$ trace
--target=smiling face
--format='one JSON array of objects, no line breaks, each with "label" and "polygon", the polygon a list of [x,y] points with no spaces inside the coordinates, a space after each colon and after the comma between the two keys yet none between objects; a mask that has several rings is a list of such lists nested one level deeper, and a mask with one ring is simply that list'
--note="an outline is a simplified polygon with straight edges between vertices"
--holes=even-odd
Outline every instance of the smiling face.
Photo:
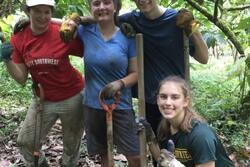
[{"label": "smiling face", "polygon": [[46,31],[50,22],[52,15],[52,7],[47,5],[39,5],[31,7],[28,14],[30,19],[31,24],[31,28],[34,33],[41,33]]},{"label": "smiling face", "polygon": [[138,9],[142,12],[146,14],[152,12],[157,6],[157,0],[134,0],[134,2],[135,2]]},{"label": "smiling face", "polygon": [[163,83],[160,88],[157,97],[157,103],[160,111],[163,117],[164,118],[170,121],[172,121],[183,120],[183,119],[185,115],[185,109],[188,105],[189,101],[188,97],[185,97],[183,91],[183,90],[180,84],[170,81],[166,81],[168,82]]},{"label": "smiling face", "polygon": [[96,21],[99,22],[113,21],[114,19],[114,13],[116,12],[116,8],[113,0],[90,0],[90,2],[91,12]]}]

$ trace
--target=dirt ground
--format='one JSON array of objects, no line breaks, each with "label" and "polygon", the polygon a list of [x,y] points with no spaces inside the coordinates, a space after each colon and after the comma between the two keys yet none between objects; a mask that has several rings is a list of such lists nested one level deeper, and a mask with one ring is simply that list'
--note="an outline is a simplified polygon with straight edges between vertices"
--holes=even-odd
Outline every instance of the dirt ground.
[{"label": "dirt ground", "polygon": [[[19,128],[13,131],[9,136],[1,136],[0,134],[0,167],[25,167],[24,163],[22,160],[22,156],[20,155],[18,150],[16,146],[16,141]],[[60,167],[60,161],[63,149],[61,127],[59,120],[53,127],[49,134],[48,133],[47,139],[42,148],[42,149],[45,153],[48,162],[50,166],[51,167]],[[79,162],[79,167],[101,167],[99,157],[92,157],[88,156],[86,146],[86,139],[84,134],[82,138],[82,139],[80,159]],[[122,155],[114,153],[114,158],[116,167],[124,167],[128,166],[127,163],[126,158]],[[249,163],[240,164],[237,160],[235,154],[230,154],[230,158],[234,161],[235,165],[235,167],[250,167]],[[151,158],[150,154],[148,154],[148,167],[152,167]]]},{"label": "dirt ground", "polygon": [[[17,136],[19,129],[15,129],[11,134],[11,135],[3,137],[0,136],[0,167],[25,167],[23,160],[22,162],[22,157],[19,152],[16,146],[16,142]],[[45,143],[42,148],[42,149],[45,153],[48,162],[50,166],[51,167],[59,167],[61,157],[63,149],[61,126],[59,120],[53,127],[50,133],[48,134],[47,139]],[[98,156],[94,157],[89,157],[87,153],[86,146],[86,142],[85,133],[82,138],[81,151],[79,163],[78,167],[100,167],[100,163],[99,158]],[[127,166],[127,162],[125,157],[123,155],[117,154],[114,153],[114,158],[116,166],[119,167]],[[149,166],[153,166],[151,165],[149,164]]]}]

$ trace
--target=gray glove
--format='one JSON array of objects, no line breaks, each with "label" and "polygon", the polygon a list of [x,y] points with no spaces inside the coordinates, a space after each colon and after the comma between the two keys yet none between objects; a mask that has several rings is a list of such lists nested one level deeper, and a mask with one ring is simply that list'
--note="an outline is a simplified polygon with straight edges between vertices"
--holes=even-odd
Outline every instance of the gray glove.
[{"label": "gray glove", "polygon": [[158,158],[157,162],[157,166],[160,167],[185,167],[182,163],[175,158],[174,151],[175,148],[174,143],[172,140],[168,140],[167,149],[161,149],[160,157]]},{"label": "gray glove", "polygon": [[5,42],[7,43],[0,43],[0,62],[5,61],[3,62],[7,62],[11,60],[11,56],[13,49],[10,43],[8,42],[9,43]]}]

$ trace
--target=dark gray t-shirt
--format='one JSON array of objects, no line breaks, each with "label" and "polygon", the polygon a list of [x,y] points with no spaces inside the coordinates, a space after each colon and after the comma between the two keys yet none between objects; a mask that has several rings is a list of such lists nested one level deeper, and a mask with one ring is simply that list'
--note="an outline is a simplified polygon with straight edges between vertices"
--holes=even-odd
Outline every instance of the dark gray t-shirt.
[{"label": "dark gray t-shirt", "polygon": [[[229,158],[222,144],[213,130],[205,123],[195,122],[192,129],[190,133],[184,133],[180,131],[177,133],[171,136],[170,139],[172,139],[175,144],[175,153],[174,153],[177,159],[183,163],[186,167],[194,167],[194,166],[199,164],[203,164],[210,161],[215,161],[215,166],[218,167],[234,167],[233,163],[232,162]],[[166,148],[167,144],[167,142],[165,141],[161,143],[161,148]]]}]

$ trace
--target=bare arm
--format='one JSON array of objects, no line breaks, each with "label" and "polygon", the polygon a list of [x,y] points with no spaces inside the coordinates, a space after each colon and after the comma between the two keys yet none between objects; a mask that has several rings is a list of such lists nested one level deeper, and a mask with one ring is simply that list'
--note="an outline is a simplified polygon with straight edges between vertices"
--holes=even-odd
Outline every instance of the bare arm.
[{"label": "bare arm", "polygon": [[191,38],[193,41],[195,47],[195,51],[194,56],[193,54],[194,59],[203,64],[207,64],[208,60],[208,48],[205,42],[202,37],[201,33],[197,30],[191,35]]},{"label": "bare arm", "polygon": [[[91,16],[80,16],[81,22],[79,23],[86,24],[91,24],[96,23],[95,19]],[[51,22],[57,24],[57,25],[61,25],[63,23],[63,19],[57,18],[51,18]]]},{"label": "bare arm", "polygon": [[79,17],[81,18],[81,23],[84,24],[92,24],[96,23],[96,21],[93,16],[83,16]]},{"label": "bare arm", "polygon": [[132,57],[134,58],[129,59],[129,66],[128,75],[120,80],[124,81],[123,82],[125,87],[130,87],[137,83],[138,78],[137,69],[137,61],[136,57]]},{"label": "bare arm", "polygon": [[215,167],[215,161],[210,161],[208,162],[203,164],[195,165],[195,167]]},{"label": "bare arm", "polygon": [[57,24],[57,25],[61,25],[63,21],[62,19],[58,18],[51,18],[51,22]]},{"label": "bare arm", "polygon": [[23,64],[16,64],[11,60],[7,62],[5,62],[5,64],[9,73],[15,81],[22,85],[24,85],[26,83],[28,75],[28,71],[26,66]]}]

